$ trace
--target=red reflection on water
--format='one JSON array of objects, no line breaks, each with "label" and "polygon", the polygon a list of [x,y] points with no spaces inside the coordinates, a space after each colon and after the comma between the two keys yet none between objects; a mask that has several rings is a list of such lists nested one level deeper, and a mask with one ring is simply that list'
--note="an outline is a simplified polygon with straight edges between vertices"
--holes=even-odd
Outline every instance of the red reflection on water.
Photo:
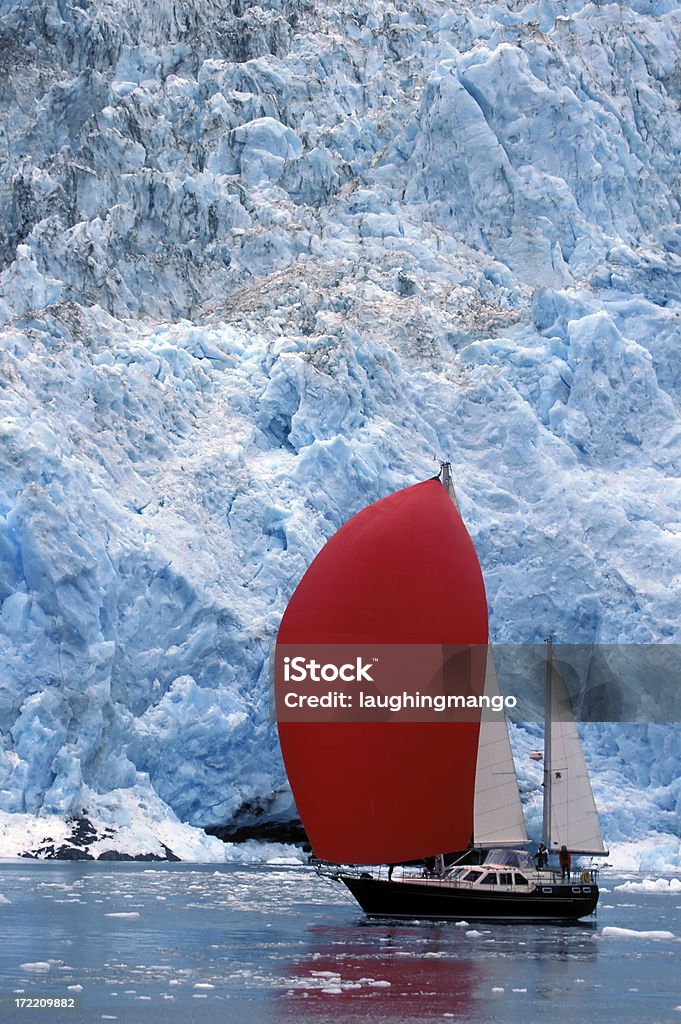
[{"label": "red reflection on water", "polygon": [[385,1020],[392,1022],[423,1021],[451,1014],[456,1021],[478,1019],[479,1008],[475,1011],[474,989],[480,978],[479,967],[469,959],[460,958],[449,942],[446,948],[431,940],[419,948],[412,943],[401,943],[397,934],[386,941],[380,941],[380,935],[372,942],[343,943],[336,940],[333,952],[327,944],[316,951],[312,949],[304,961],[295,961],[285,975],[289,984],[278,1001],[278,1019],[302,1021],[359,1021],[366,1016],[372,1023]]}]

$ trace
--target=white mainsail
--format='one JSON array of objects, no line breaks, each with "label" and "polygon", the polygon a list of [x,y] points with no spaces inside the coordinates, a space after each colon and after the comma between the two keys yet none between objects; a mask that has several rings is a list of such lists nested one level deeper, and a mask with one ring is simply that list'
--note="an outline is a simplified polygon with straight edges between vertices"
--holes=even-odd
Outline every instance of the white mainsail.
[{"label": "white mainsail", "polygon": [[549,648],[550,667],[549,674],[550,696],[550,762],[544,766],[550,774],[549,786],[544,789],[550,793],[550,849],[557,850],[564,844],[572,853],[606,854],[597,811],[569,696]]},{"label": "white mainsail", "polygon": [[[474,807],[474,845],[482,847],[514,847],[528,842],[506,720],[499,713],[483,708],[481,720],[476,772]],[[484,694],[490,697],[501,695],[491,649],[488,647]]]}]

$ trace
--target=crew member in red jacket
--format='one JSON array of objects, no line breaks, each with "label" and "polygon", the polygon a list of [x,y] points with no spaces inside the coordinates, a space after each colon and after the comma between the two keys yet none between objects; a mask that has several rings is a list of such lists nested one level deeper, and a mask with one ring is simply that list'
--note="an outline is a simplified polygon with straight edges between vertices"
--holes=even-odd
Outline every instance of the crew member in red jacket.
[{"label": "crew member in red jacket", "polygon": [[562,845],[559,854],[559,862],[561,870],[561,875],[562,879],[569,879],[571,864],[571,856],[566,845]]}]

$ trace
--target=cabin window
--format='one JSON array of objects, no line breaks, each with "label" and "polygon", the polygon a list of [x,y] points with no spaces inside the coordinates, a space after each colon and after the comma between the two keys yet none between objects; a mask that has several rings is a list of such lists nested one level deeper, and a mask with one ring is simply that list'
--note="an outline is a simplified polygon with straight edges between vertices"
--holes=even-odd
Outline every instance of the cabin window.
[{"label": "cabin window", "polygon": [[499,880],[500,884],[505,885],[513,885],[513,875],[510,873],[499,873]]},{"label": "cabin window", "polygon": [[482,873],[477,870],[469,871],[465,876],[463,880],[468,882],[472,882],[477,881],[480,877]]},{"label": "cabin window", "polygon": [[527,879],[519,873],[515,873],[515,880],[516,884],[521,885],[527,885]]},{"label": "cabin window", "polygon": [[488,872],[483,880],[484,884],[497,884],[497,876],[496,872]]}]

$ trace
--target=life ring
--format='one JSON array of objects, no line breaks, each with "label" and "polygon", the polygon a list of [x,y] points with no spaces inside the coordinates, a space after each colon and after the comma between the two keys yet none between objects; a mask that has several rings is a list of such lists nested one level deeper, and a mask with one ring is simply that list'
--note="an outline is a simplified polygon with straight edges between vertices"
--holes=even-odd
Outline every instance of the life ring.
[{"label": "life ring", "polygon": [[582,884],[587,884],[592,881],[591,872],[588,868],[581,871],[580,880]]}]

